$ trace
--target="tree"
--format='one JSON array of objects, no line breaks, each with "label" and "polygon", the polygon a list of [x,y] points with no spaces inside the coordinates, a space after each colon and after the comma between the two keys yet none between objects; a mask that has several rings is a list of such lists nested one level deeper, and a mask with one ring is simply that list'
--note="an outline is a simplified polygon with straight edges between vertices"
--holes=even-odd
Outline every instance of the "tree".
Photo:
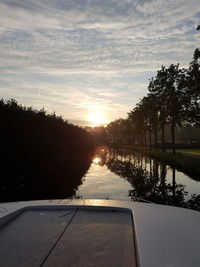
[{"label": "tree", "polygon": [[164,128],[165,122],[169,124],[171,129],[172,151],[175,155],[175,129],[176,125],[181,126],[185,119],[186,108],[189,104],[188,99],[184,90],[183,81],[185,78],[185,70],[179,68],[179,64],[171,64],[169,68],[162,67],[158,73],[156,79],[152,79],[149,86],[149,90],[157,99],[157,104],[160,122],[161,122],[162,134],[162,139],[164,143]]},{"label": "tree", "polygon": [[187,78],[185,82],[185,90],[187,95],[190,102],[190,104],[188,107],[187,118],[188,116],[188,122],[192,123],[193,124],[200,125],[200,50],[196,49],[194,53],[193,60],[190,64],[189,68],[187,71]]},{"label": "tree", "polygon": [[125,128],[125,120],[120,118],[120,119],[114,121],[108,124],[106,129],[108,136],[110,142],[117,145],[122,144],[124,142]]},{"label": "tree", "polygon": [[152,96],[153,95],[154,96],[156,107],[153,108],[157,110],[157,114],[159,124],[159,128],[161,128],[162,134],[162,149],[164,153],[165,151],[165,132],[166,118],[167,104],[165,94],[165,88],[167,73],[166,74],[166,69],[163,65],[161,68],[162,69],[157,72],[157,76],[156,77],[151,79],[148,88]]},{"label": "tree", "polygon": [[154,135],[154,145],[157,150],[157,145],[158,127],[158,113],[157,104],[157,100],[156,96],[152,94],[148,94],[146,98],[145,96],[141,101],[141,104],[143,112],[144,118],[144,127],[149,133],[149,145],[150,151],[152,148],[152,131]]},{"label": "tree", "polygon": [[180,86],[180,82],[182,78],[182,71],[183,70],[179,69],[179,64],[176,65],[172,64],[167,70],[166,68],[167,75],[165,85],[165,95],[167,103],[167,108],[166,119],[170,126],[171,130],[172,146],[172,151],[174,155],[175,153],[175,129],[176,125],[181,126],[185,118],[184,117],[185,112],[184,105],[186,98],[185,100],[185,95],[182,89],[184,89]]},{"label": "tree", "polygon": [[143,148],[144,142],[143,142],[144,137],[145,121],[144,114],[143,112],[141,103],[138,103],[136,107],[129,113],[128,112],[128,117],[133,124],[134,126],[134,130],[135,136],[137,139],[137,143],[141,145]]}]

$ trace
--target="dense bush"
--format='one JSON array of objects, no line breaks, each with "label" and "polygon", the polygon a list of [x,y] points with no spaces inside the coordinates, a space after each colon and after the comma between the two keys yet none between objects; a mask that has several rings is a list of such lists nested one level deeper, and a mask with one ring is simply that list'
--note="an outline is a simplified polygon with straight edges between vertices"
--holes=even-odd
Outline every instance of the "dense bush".
[{"label": "dense bush", "polygon": [[88,133],[83,129],[68,123],[54,113],[48,114],[43,110],[38,111],[31,108],[27,108],[20,105],[13,99],[6,101],[2,99],[0,102],[0,123],[1,127],[0,136],[0,164],[1,168],[0,191],[0,201],[8,201],[32,199],[59,198],[65,198],[73,195],[78,186],[81,182],[82,177],[90,166],[91,154],[93,149],[91,139]]}]

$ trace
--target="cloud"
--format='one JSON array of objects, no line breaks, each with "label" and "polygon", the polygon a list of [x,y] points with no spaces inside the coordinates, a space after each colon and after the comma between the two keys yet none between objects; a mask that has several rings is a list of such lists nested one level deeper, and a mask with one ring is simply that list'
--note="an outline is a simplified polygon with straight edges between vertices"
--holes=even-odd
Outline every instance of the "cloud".
[{"label": "cloud", "polygon": [[[197,0],[185,1],[164,1],[156,0],[144,2],[120,1],[44,1],[21,1],[0,1],[2,14],[0,21],[3,31],[1,35],[1,54],[3,62],[7,67],[12,66],[29,69],[34,71],[75,69],[82,70],[110,70],[117,71],[120,69],[126,70],[143,69],[150,70],[151,66],[159,60],[160,50],[165,54],[163,47],[168,46],[166,51],[170,52],[174,46],[184,55],[188,54],[188,50],[182,41],[182,35],[195,28],[195,20],[197,24],[198,16]],[[167,45],[167,41],[171,43],[171,48]],[[154,62],[152,62],[152,56],[153,54]],[[176,47],[179,42],[179,48]],[[171,60],[175,57],[172,55]]]},{"label": "cloud", "polygon": [[179,0],[175,1],[153,0],[146,1],[142,0],[72,0],[42,0],[0,0],[0,55],[1,59],[0,66],[2,75],[0,83],[0,95],[4,97],[17,97],[21,102],[39,107],[43,105],[50,110],[55,110],[67,117],[75,117],[78,121],[80,112],[83,120],[87,110],[97,106],[105,109],[109,118],[125,115],[147,91],[148,79],[163,65],[180,62],[182,66],[187,67],[192,57],[193,52],[200,42],[200,34],[194,30],[199,22],[200,11],[199,0]]},{"label": "cloud", "polygon": [[[122,78],[120,74],[112,76],[105,76],[104,74],[91,76],[91,73],[69,74],[55,74],[19,73],[11,74],[7,73],[1,78],[0,87],[1,97],[8,98],[15,96],[18,101],[27,105],[32,106],[38,109],[45,107],[49,112],[56,111],[57,114],[62,115],[65,119],[76,120],[82,119],[83,121],[88,115],[88,113],[97,110],[104,111],[107,119],[112,120],[117,117],[126,116],[127,111],[132,108],[139,98],[143,95],[146,84],[142,80],[143,75],[137,74],[126,74]],[[137,80],[137,83],[133,84],[133,80]],[[109,83],[110,87],[108,89],[107,87]]]}]

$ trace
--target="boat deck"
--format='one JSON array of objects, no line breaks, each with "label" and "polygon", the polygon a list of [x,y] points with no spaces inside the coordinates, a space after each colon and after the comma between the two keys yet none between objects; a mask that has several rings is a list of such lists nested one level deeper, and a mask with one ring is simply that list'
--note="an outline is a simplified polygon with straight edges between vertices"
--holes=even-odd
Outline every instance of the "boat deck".
[{"label": "boat deck", "polygon": [[200,212],[175,207],[144,203],[123,201],[90,199],[62,200],[53,200],[29,201],[5,203],[0,203],[0,266],[4,267],[21,266],[53,266],[60,267],[65,266],[69,267],[74,266],[90,267],[95,266],[117,266],[122,267],[127,266],[156,267],[167,266],[186,267],[190,266],[195,267],[200,267]]},{"label": "boat deck", "polygon": [[55,208],[41,207],[36,208],[30,207],[20,211],[3,224],[0,229],[0,253],[1,265],[5,267],[19,266],[34,267],[43,266],[47,267],[54,266],[96,266],[94,267],[103,266],[117,266],[136,267],[136,258],[132,214],[125,209],[99,209],[93,208],[94,209],[64,208],[53,207]]}]

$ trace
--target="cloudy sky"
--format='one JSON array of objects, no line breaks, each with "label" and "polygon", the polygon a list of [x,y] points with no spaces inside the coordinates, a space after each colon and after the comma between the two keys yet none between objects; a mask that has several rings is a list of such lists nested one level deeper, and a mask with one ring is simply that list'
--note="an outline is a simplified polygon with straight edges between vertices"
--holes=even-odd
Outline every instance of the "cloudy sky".
[{"label": "cloudy sky", "polygon": [[199,0],[64,0],[0,0],[0,97],[6,98],[15,98],[19,103],[39,109],[43,107],[50,112],[54,111],[68,120],[77,124],[87,124],[90,117],[100,111],[107,122],[126,115],[147,92],[148,81],[162,65],[168,66],[172,63],[180,63],[182,67],[187,67],[192,58],[194,49],[200,46],[200,33],[195,30],[196,26],[200,23],[200,7]]}]

